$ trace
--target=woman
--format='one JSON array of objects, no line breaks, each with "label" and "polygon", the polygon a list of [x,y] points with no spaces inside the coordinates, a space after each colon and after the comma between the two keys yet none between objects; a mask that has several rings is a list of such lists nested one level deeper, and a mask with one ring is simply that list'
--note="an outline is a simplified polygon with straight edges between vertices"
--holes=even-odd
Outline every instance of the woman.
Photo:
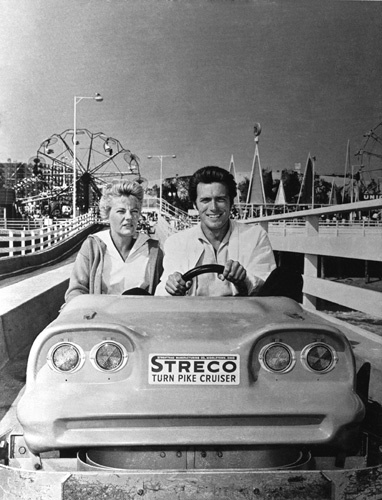
[{"label": "woman", "polygon": [[158,241],[150,239],[146,234],[137,232],[137,226],[140,215],[144,192],[141,185],[135,182],[116,181],[111,184],[107,185],[100,201],[100,213],[102,218],[109,221],[110,229],[89,236],[83,244],[77,256],[71,276],[69,286],[65,296],[66,303],[76,296],[83,294],[123,294],[135,288],[134,294],[154,294],[157,285],[162,271],[162,253]]}]

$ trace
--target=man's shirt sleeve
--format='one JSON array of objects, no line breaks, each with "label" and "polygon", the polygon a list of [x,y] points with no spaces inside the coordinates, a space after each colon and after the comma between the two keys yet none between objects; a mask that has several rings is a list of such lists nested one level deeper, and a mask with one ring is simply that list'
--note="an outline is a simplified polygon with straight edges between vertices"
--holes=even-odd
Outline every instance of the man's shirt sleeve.
[{"label": "man's shirt sleeve", "polygon": [[186,254],[181,240],[177,235],[182,233],[177,233],[169,237],[168,237],[164,244],[163,272],[159,283],[154,294],[157,296],[169,296],[169,295],[165,288],[168,277],[175,272],[184,272],[184,263],[186,259]]}]

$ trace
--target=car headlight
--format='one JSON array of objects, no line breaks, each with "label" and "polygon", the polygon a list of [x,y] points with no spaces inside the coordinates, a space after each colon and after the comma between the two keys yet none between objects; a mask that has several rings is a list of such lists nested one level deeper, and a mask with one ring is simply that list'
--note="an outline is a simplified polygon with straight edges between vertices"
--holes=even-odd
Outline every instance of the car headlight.
[{"label": "car headlight", "polygon": [[325,343],[320,342],[316,342],[306,346],[301,353],[301,359],[303,364],[308,370],[319,373],[325,373],[333,369],[338,360],[337,352],[329,345]]},{"label": "car headlight", "polygon": [[259,354],[259,360],[262,367],[268,371],[276,373],[285,373],[291,370],[295,364],[296,359],[295,354],[292,348],[286,344],[279,342],[274,342],[263,347]]},{"label": "car headlight", "polygon": [[74,372],[81,368],[85,358],[84,354],[81,348],[77,345],[73,343],[69,342],[60,342],[52,347],[49,351],[47,358],[48,365],[56,371],[60,372],[69,373]]},{"label": "car headlight", "polygon": [[117,371],[124,367],[127,362],[128,358],[128,354],[126,350],[123,345],[117,342],[113,341],[104,341],[94,347],[91,352],[90,358],[96,368],[103,371]]}]

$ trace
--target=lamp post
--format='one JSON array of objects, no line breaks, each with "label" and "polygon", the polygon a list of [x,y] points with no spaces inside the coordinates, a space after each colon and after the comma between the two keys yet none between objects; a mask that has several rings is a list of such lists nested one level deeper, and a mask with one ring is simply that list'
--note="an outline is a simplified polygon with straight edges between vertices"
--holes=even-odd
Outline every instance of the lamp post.
[{"label": "lamp post", "polygon": [[167,158],[166,157],[175,159],[177,155],[151,155],[147,156],[148,159],[157,158],[160,160],[160,200],[159,213],[161,216],[162,212],[162,202],[163,186],[162,188],[163,180],[163,158]]},{"label": "lamp post", "polygon": [[96,93],[95,96],[87,97],[89,96],[74,96],[74,114],[73,137],[73,212],[72,216],[74,220],[76,216],[76,202],[77,192],[76,188],[77,174],[76,151],[77,141],[76,137],[77,133],[76,128],[76,111],[77,105],[81,100],[88,99],[92,99],[98,102],[103,101],[103,97],[98,93]]}]

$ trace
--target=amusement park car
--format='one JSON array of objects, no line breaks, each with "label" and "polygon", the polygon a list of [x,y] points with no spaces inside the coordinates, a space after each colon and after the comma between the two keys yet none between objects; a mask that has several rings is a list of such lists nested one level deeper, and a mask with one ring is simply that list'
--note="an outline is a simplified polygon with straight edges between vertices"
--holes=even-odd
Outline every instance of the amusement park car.
[{"label": "amusement park car", "polygon": [[83,295],[72,300],[33,343],[28,362],[26,390],[18,405],[18,417],[23,429],[26,445],[32,454],[39,455],[55,450],[64,456],[78,452],[81,469],[205,469],[314,467],[314,461],[324,456],[336,458],[352,453],[359,444],[359,428],[365,414],[365,406],[356,391],[355,361],[350,343],[339,330],[305,310],[292,299],[280,297],[168,297]]}]

